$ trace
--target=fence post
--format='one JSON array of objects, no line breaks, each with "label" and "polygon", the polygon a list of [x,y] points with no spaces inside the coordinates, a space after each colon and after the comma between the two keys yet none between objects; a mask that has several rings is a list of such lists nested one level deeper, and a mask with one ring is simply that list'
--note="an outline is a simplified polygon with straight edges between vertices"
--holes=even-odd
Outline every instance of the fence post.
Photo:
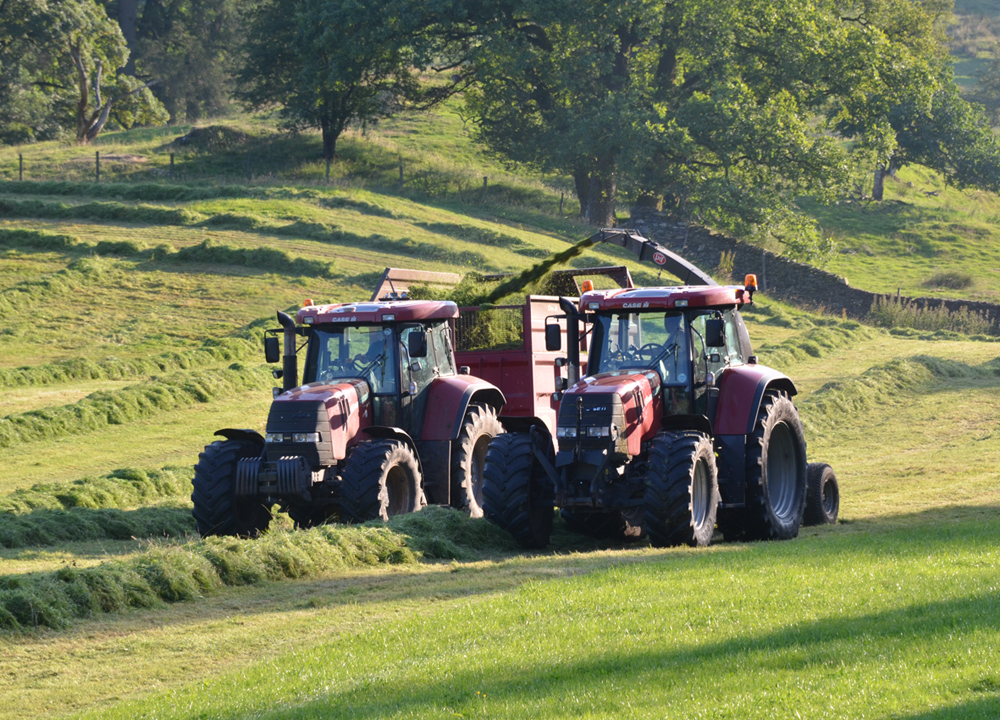
[{"label": "fence post", "polygon": [[398,191],[399,189],[400,193],[403,189],[404,181],[404,173],[403,162],[400,157],[399,164]]},{"label": "fence post", "polygon": [[762,267],[760,289],[763,293],[767,288],[766,273],[766,250],[762,249]]},{"label": "fence post", "polygon": [[331,159],[327,157],[326,161],[325,176],[325,183],[328,185],[330,181],[330,177]]},{"label": "fence post", "polygon": [[169,177],[172,181],[174,178],[174,153],[170,153]]},{"label": "fence post", "polygon": [[19,182],[23,182],[23,154],[19,153]]},{"label": "fence post", "polygon": [[247,180],[248,185],[252,183],[252,174],[251,159],[249,153],[246,160]]},{"label": "fence post", "polygon": [[99,183],[100,181],[100,155],[99,151],[95,151],[95,158],[96,178],[96,182]]},{"label": "fence post", "polygon": [[566,193],[562,192],[561,192],[559,204],[559,212],[558,210],[560,217],[563,213],[564,195]]},{"label": "fence post", "polygon": [[481,201],[485,201],[487,193],[488,177],[484,175],[483,179],[483,183]]}]

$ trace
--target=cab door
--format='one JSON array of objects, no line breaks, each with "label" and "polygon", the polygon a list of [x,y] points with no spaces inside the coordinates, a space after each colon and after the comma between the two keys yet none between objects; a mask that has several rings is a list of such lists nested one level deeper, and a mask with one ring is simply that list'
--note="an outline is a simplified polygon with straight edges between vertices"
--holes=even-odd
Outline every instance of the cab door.
[{"label": "cab door", "polygon": [[400,375],[402,383],[401,392],[401,411],[404,429],[413,437],[420,437],[431,383],[438,373],[435,357],[428,338],[428,351],[425,357],[410,357],[409,350],[411,333],[426,333],[427,329],[422,324],[405,325],[400,332],[400,354],[401,362]]}]

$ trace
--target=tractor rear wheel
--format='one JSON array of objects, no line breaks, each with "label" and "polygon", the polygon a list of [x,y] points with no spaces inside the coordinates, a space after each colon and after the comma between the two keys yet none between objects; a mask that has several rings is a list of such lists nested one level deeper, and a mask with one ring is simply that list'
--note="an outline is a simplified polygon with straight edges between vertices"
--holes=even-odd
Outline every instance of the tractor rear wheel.
[{"label": "tractor rear wheel", "polygon": [[744,517],[746,534],[751,539],[789,539],[796,536],[802,521],[806,498],[806,447],[803,430],[797,411],[788,395],[783,392],[768,391],[763,398],[753,433],[747,437],[746,454],[746,506]]},{"label": "tractor rear wheel", "polygon": [[237,467],[240,459],[259,457],[263,449],[255,442],[243,439],[216,441],[205,447],[194,469],[192,500],[193,504],[193,514],[199,534],[203,537],[214,535],[225,536],[256,537],[268,527],[271,519],[270,508],[256,500],[235,497]]},{"label": "tractor rear wheel", "polygon": [[392,516],[416,511],[425,505],[417,459],[410,447],[402,441],[389,439],[378,439],[358,445],[345,463],[338,501],[342,522],[357,523],[375,519],[386,520]]},{"label": "tractor rear wheel", "polygon": [[497,436],[490,444],[487,455],[483,486],[483,507],[485,517],[508,531],[525,548],[541,548],[547,545],[551,536],[554,513],[554,498],[552,489],[533,456],[531,436],[527,433],[507,433]]},{"label": "tractor rear wheel", "polygon": [[803,521],[803,525],[836,524],[839,512],[839,488],[836,476],[830,465],[823,463],[810,463],[807,467],[806,507]]},{"label": "tractor rear wheel", "polygon": [[718,476],[713,445],[708,436],[697,432],[662,432],[654,438],[650,451],[644,499],[646,515],[646,531],[653,545],[661,547],[685,544],[692,546],[708,546],[714,533],[719,502]]},{"label": "tractor rear wheel", "polygon": [[451,502],[452,506],[463,510],[474,518],[483,517],[483,474],[487,453],[491,440],[504,431],[492,406],[473,404],[468,409],[458,438],[453,447],[451,466]]}]

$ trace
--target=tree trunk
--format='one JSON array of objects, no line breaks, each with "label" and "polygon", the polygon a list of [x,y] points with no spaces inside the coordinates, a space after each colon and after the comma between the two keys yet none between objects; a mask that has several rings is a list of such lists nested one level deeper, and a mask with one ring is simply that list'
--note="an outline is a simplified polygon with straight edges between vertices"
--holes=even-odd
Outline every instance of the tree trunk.
[{"label": "tree trunk", "polygon": [[337,141],[341,132],[336,126],[330,118],[323,117],[320,122],[322,134],[323,154],[324,160],[331,162],[335,159]]},{"label": "tree trunk", "polygon": [[579,202],[580,208],[579,214],[581,218],[585,218],[587,209],[590,183],[590,176],[588,172],[584,170],[574,170],[573,175],[575,190]]},{"label": "tree trunk", "polygon": [[887,172],[885,167],[880,165],[875,168],[872,193],[872,199],[876,201],[882,201],[884,193],[884,178]]},{"label": "tree trunk", "polygon": [[119,0],[119,8],[118,21],[129,50],[129,57],[125,66],[120,72],[130,76],[135,76],[135,53],[137,34],[138,6],[138,0]]},{"label": "tree trunk", "polygon": [[616,223],[615,212],[616,188],[616,181],[613,172],[606,175],[592,174],[590,180],[586,218],[590,224],[601,227],[614,227]]}]

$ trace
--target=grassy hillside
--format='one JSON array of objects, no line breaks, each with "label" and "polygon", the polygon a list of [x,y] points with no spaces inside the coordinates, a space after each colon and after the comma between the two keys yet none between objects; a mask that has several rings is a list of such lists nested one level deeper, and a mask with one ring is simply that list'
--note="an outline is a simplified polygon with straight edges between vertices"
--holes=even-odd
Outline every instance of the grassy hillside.
[{"label": "grassy hillside", "polygon": [[[996,433],[1000,345],[993,337],[882,328],[805,312],[764,298],[744,314],[760,359],[794,377],[812,459],[831,462],[842,484],[841,524],[805,530],[791,543],[717,544],[704,551],[596,544],[558,527],[551,552],[524,554],[491,525],[442,510],[396,520],[387,528],[293,530],[284,517],[262,541],[197,540],[189,512],[189,469],[219,426],[263,427],[273,381],[262,362],[261,335],[279,310],[302,302],[367,298],[384,266],[465,272],[521,270],[590,233],[574,219],[564,184],[501,170],[474,152],[454,114],[401,119],[347,142],[328,186],[315,156],[315,137],[283,138],[248,120],[193,148],[168,144],[187,128],[111,134],[96,149],[131,160],[108,161],[100,184],[85,181],[93,151],[49,144],[23,148],[29,180],[16,183],[16,149],[0,149],[0,430],[0,691],[9,717],[679,717],[992,718],[1000,715],[998,568],[1000,561],[1000,437]],[[867,290],[994,299],[998,199],[954,192],[918,169],[905,169],[882,206],[811,207],[838,244],[826,266]],[[642,283],[656,276],[617,251],[597,249],[574,261],[584,264],[628,263]],[[249,184],[240,175],[249,147],[276,160]],[[961,288],[927,285],[928,278],[952,272],[971,277]],[[163,182],[173,150],[178,183]]]}]

